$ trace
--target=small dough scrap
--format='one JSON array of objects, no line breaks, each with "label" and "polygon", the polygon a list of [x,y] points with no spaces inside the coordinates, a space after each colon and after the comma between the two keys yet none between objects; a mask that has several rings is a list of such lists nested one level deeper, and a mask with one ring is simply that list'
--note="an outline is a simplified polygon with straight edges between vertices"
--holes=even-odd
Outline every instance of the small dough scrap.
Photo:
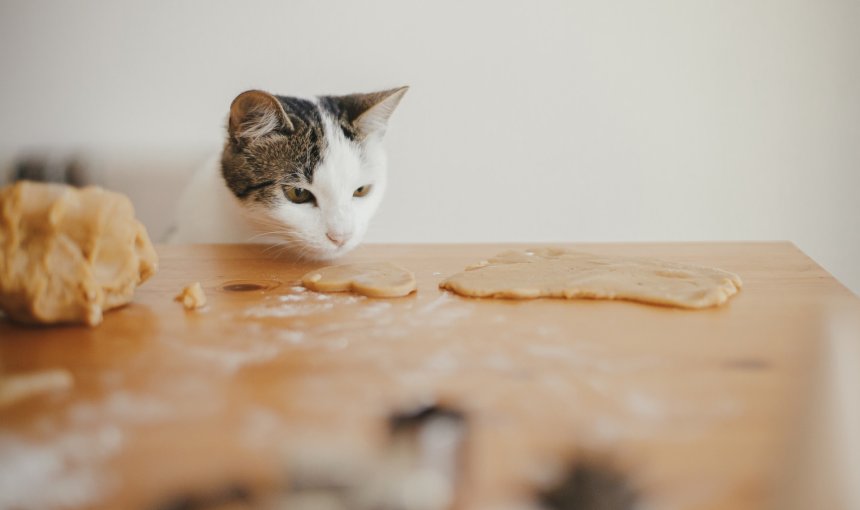
[{"label": "small dough scrap", "polygon": [[717,269],[645,258],[613,257],[552,248],[505,252],[483,264],[471,266],[441,282],[439,286],[465,296],[522,299],[549,297],[571,299],[578,298],[631,300],[643,303],[694,309],[716,306],[724,303],[742,287],[741,279],[735,274]]},{"label": "small dough scrap", "polygon": [[28,398],[39,394],[68,389],[73,385],[72,375],[65,369],[50,369],[24,373],[0,375],[0,408],[6,407]]},{"label": "small dough scrap", "polygon": [[103,312],[131,302],[135,288],[156,272],[158,259],[144,227],[135,217],[132,204],[126,196],[94,186],[79,189],[64,185],[22,181],[0,189],[0,307],[11,319],[27,323],[82,323],[92,326],[101,323]]},{"label": "small dough scrap", "polygon": [[303,276],[301,280],[303,286],[311,290],[322,292],[334,292],[351,291],[371,297],[398,297],[405,296],[416,290],[417,284],[413,273],[397,265],[387,262],[373,262],[371,263],[360,263],[326,267],[312,271]]},{"label": "small dough scrap", "polygon": [[186,310],[191,310],[198,309],[203,307],[207,304],[206,296],[199,282],[195,282],[189,285],[188,285],[173,299],[182,303]]}]

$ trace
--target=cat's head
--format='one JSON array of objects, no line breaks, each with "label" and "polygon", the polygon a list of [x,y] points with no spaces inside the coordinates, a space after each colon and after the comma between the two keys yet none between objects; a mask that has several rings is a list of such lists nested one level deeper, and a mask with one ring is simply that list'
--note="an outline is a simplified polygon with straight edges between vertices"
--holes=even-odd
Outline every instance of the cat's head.
[{"label": "cat's head", "polygon": [[294,255],[316,259],[329,259],[342,255],[359,244],[385,192],[387,165],[382,143],[388,120],[408,88],[402,87],[375,93],[317,97],[312,99],[277,96],[257,90],[246,91],[235,98],[230,109],[227,140],[222,157],[222,174],[228,187],[241,203],[248,218],[260,228],[258,233],[282,243]]}]

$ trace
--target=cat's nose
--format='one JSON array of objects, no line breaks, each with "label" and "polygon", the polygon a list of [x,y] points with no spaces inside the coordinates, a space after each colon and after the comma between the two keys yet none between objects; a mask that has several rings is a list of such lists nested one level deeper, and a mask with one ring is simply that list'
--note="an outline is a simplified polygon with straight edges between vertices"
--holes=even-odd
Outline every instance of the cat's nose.
[{"label": "cat's nose", "polygon": [[351,236],[347,233],[336,232],[329,231],[327,234],[327,238],[339,247],[343,246],[347,242]]}]

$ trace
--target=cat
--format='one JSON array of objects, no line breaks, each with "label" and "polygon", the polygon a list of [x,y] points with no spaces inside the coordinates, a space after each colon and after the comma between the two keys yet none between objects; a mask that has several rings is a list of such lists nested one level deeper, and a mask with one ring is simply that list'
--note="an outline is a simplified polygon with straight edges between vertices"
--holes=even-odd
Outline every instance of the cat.
[{"label": "cat", "polygon": [[341,256],[359,245],[385,193],[387,178],[387,159],[382,143],[389,119],[409,87],[401,87],[372,93],[303,98],[274,95],[258,90],[249,90],[238,95],[231,104],[227,126],[227,138],[220,159],[215,158],[195,173],[181,198],[176,221],[168,241],[179,243],[265,242],[281,246],[284,252],[297,258],[328,260]]}]

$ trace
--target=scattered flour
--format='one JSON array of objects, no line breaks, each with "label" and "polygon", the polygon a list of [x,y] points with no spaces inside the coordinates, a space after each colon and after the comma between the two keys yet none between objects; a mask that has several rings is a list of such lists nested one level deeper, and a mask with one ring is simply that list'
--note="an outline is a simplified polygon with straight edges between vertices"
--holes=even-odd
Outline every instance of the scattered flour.
[{"label": "scattered flour", "polygon": [[276,306],[262,305],[249,308],[245,312],[245,317],[254,318],[281,318],[312,315],[329,311],[336,305],[330,303],[322,303],[304,304],[293,306],[288,305],[280,306]]},{"label": "scattered flour", "polygon": [[294,345],[299,345],[304,343],[307,341],[305,333],[301,331],[287,330],[282,330],[277,332],[277,337],[279,341]]},{"label": "scattered flour", "polygon": [[430,357],[425,364],[425,369],[435,372],[444,373],[452,373],[456,371],[460,364],[456,356],[451,351],[440,351]]},{"label": "scattered flour", "polygon": [[101,402],[89,402],[76,404],[70,410],[70,416],[73,422],[81,426],[106,420],[119,420],[129,423],[148,423],[171,418],[175,411],[153,396],[136,395],[129,392],[120,390],[112,392]]},{"label": "scattered flour", "polygon": [[[119,455],[125,443],[125,432],[127,425],[131,427],[211,414],[214,410],[210,400],[195,397],[212,391],[210,386],[198,384],[194,378],[180,378],[150,394],[134,393],[124,390],[114,390],[99,400],[75,403],[55,417],[40,417],[35,428],[44,436],[38,440],[0,429],[0,509],[33,510],[95,507],[97,503],[110,495],[122,481],[108,466],[112,459]],[[158,391],[168,391],[192,397],[190,405],[173,407],[158,398]]]},{"label": "scattered flour", "polygon": [[235,373],[242,368],[248,365],[258,364],[272,359],[281,353],[281,349],[273,343],[255,343],[242,348],[229,349],[220,347],[206,347],[198,345],[180,344],[170,344],[175,347],[180,348],[186,353],[203,360],[210,361],[219,366],[229,374]]},{"label": "scattered flour", "polygon": [[306,301],[307,299],[305,295],[299,294],[288,294],[284,295],[277,296],[278,301],[283,302],[293,302]]},{"label": "scattered flour", "polygon": [[328,350],[333,351],[338,351],[346,349],[349,346],[350,342],[347,338],[339,338],[329,341],[325,344]]},{"label": "scattered flour", "polygon": [[279,415],[268,409],[260,407],[256,407],[244,413],[242,418],[243,424],[239,438],[247,447],[257,449],[264,449],[271,448],[273,444],[278,444],[278,440],[284,441],[288,432],[288,426]]},{"label": "scattered flour", "polygon": [[635,415],[639,417],[651,419],[661,419],[665,414],[665,404],[652,396],[637,391],[628,393],[626,397],[626,403],[630,411]]},{"label": "scattered flour", "polygon": [[487,367],[500,372],[513,372],[517,367],[516,363],[507,356],[499,353],[492,353],[484,358],[483,362]]},{"label": "scattered flour", "polygon": [[452,299],[449,293],[442,293],[435,299],[429,303],[423,306],[419,309],[420,313],[426,314],[431,313],[438,308],[445,305],[447,303],[451,302]]},{"label": "scattered flour", "polygon": [[123,435],[119,428],[111,425],[104,425],[97,427],[89,427],[71,431],[45,442],[34,443],[10,433],[0,433],[0,508],[21,510],[78,507],[91,505],[111,490],[116,482],[103,467],[106,462],[118,453],[123,443]]},{"label": "scattered flour", "polygon": [[253,306],[245,310],[244,317],[251,318],[283,318],[313,315],[330,311],[337,306],[348,305],[353,305],[367,299],[365,296],[359,296],[348,294],[332,294],[309,292],[302,287],[302,291],[297,293],[269,296],[263,299],[269,303]]},{"label": "scattered flour", "polygon": [[575,349],[567,346],[540,344],[531,344],[531,343],[525,346],[525,350],[527,353],[539,358],[559,360],[576,360],[580,358]]},{"label": "scattered flour", "polygon": [[359,313],[359,317],[368,318],[375,317],[391,309],[392,305],[389,301],[380,301],[379,302],[373,303],[363,308]]}]

